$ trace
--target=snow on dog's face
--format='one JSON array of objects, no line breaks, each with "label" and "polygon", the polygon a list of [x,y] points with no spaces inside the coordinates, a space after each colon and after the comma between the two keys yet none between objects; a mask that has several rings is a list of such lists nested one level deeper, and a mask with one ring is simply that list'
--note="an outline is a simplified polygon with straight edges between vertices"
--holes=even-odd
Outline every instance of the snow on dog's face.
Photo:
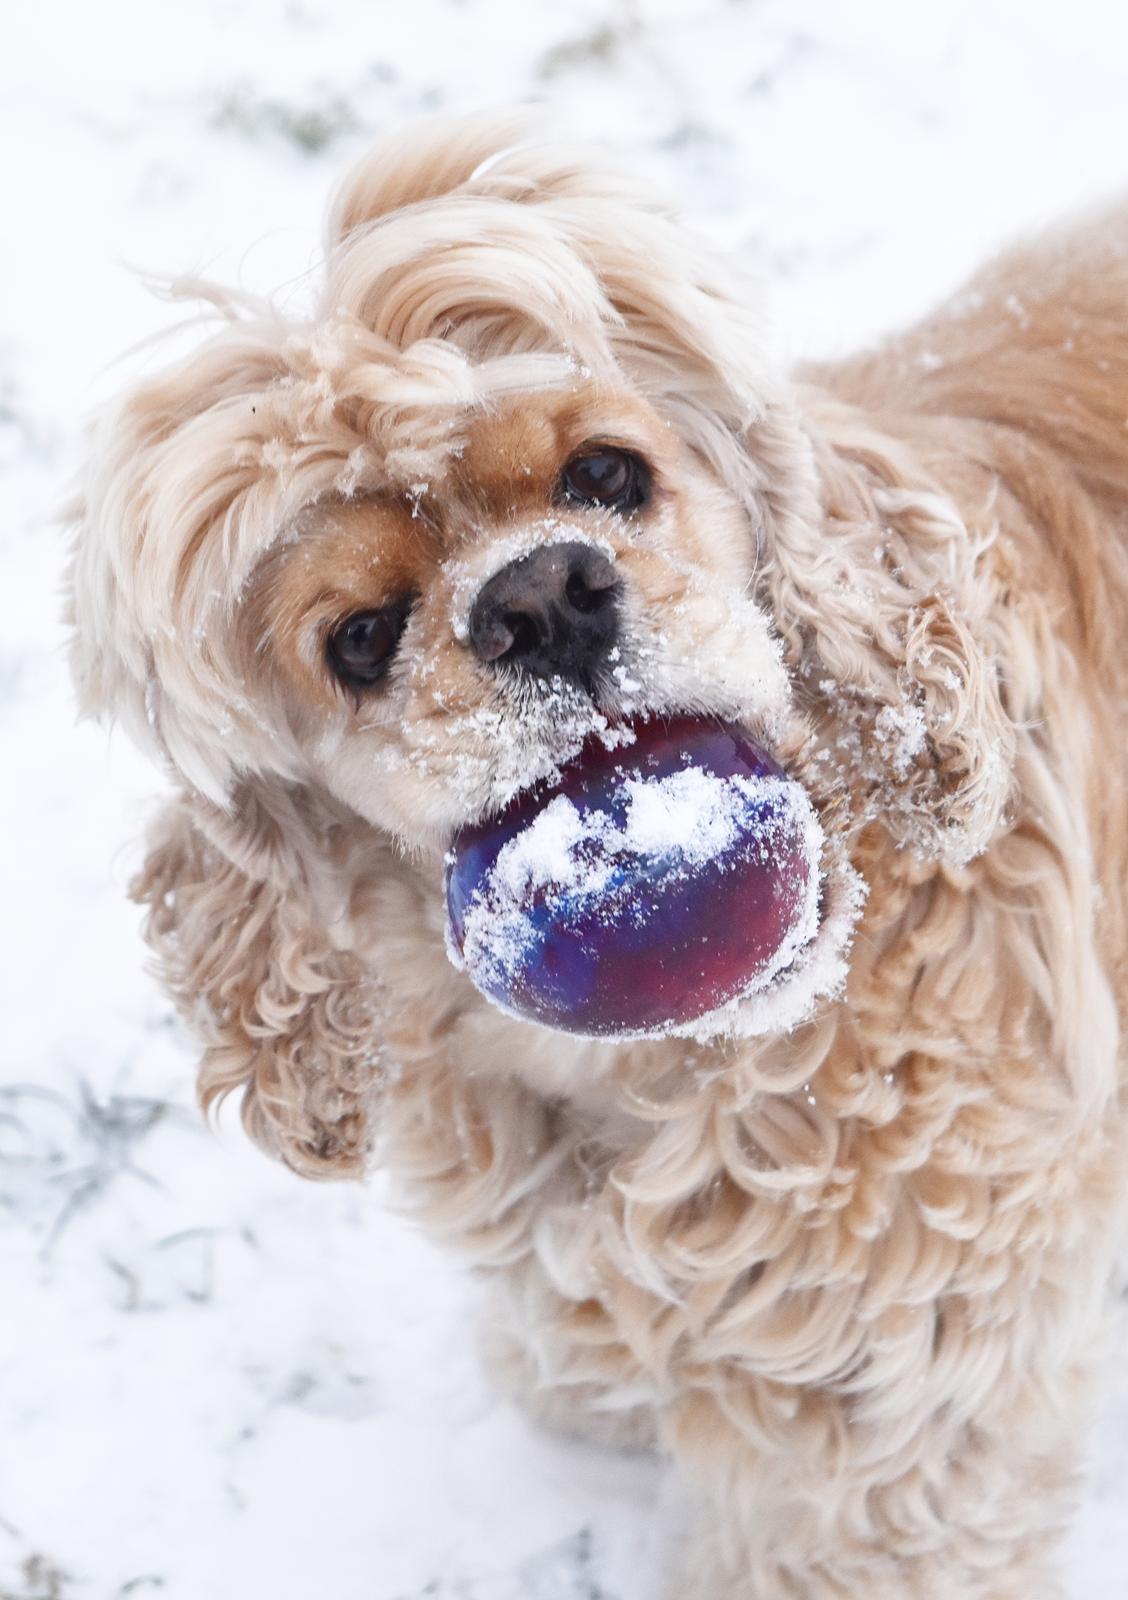
[{"label": "snow on dog's face", "polygon": [[650,406],[633,395],[573,379],[559,389],[521,394],[471,418],[425,477],[378,494],[320,508],[259,566],[243,598],[239,627],[253,646],[245,660],[258,685],[254,703],[276,705],[306,770],[352,810],[414,849],[443,849],[456,829],[502,807],[517,791],[553,774],[594,733],[612,739],[625,720],[649,713],[694,712],[742,721],[773,746],[789,731],[787,678],[767,615],[748,598],[754,550],[743,509]]},{"label": "snow on dog's face", "polygon": [[[739,722],[806,786],[835,829],[877,813],[918,846],[976,849],[997,817],[1003,791],[986,757],[994,733],[979,653],[957,612],[963,530],[953,511],[856,447],[866,486],[802,426],[767,366],[749,291],[645,193],[554,148],[505,148],[512,130],[489,120],[435,127],[375,152],[345,186],[332,215],[322,300],[305,322],[219,298],[227,323],[204,349],[128,395],[97,436],[73,568],[76,677],[87,709],[115,709],[160,748],[203,807],[238,819],[273,785],[305,819],[302,849],[361,824],[436,862],[451,837],[634,716],[684,713]],[[535,571],[570,597],[575,638],[522,637],[538,599],[506,607],[506,588]],[[895,560],[875,553],[875,524],[904,536]],[[851,900],[843,867],[826,902]]]}]

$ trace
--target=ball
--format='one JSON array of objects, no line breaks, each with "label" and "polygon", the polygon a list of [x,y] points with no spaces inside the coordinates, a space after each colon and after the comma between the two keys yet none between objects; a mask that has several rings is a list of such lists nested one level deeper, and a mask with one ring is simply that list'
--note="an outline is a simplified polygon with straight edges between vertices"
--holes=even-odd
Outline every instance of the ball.
[{"label": "ball", "polygon": [[651,1036],[691,1029],[694,1022],[769,986],[795,959],[817,930],[821,831],[807,795],[738,725],[681,717],[635,723],[617,748],[593,738],[552,785],[540,785],[516,797],[500,815],[461,830],[447,855],[448,949],[484,996],[505,1011],[569,1033],[593,1036]]}]

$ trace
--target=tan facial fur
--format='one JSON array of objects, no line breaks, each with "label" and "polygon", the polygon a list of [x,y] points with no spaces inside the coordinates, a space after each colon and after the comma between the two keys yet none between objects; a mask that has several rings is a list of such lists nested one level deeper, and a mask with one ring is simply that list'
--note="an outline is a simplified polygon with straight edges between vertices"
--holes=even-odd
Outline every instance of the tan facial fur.
[{"label": "tan facial fur", "polygon": [[[778,735],[786,702],[786,681],[767,617],[747,597],[755,554],[741,507],[640,401],[575,385],[563,392],[529,396],[472,420],[432,477],[401,492],[316,507],[265,561],[251,580],[237,627],[254,638],[251,667],[273,691],[315,779],[350,808],[415,851],[441,852],[455,830],[575,754],[584,736],[641,713],[690,709],[742,718],[764,736],[766,720]],[[563,540],[594,543],[613,560],[620,584],[625,631],[596,695],[563,681],[526,681],[477,660],[467,640],[467,610],[491,574],[522,553]],[[387,680],[359,694],[335,681],[326,659],[326,640],[333,627],[351,614],[391,603],[411,596],[413,611]],[[653,482],[647,505],[629,514],[562,503],[559,486],[566,463],[583,450],[609,444],[632,450],[647,462]]]}]

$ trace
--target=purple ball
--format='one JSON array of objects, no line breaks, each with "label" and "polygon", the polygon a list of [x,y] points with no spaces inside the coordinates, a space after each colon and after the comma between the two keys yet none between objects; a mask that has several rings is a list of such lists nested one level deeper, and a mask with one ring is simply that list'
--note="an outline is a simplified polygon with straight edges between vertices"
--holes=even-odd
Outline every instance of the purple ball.
[{"label": "purple ball", "polygon": [[806,792],[736,725],[680,717],[633,724],[631,742],[614,749],[593,738],[555,782],[523,792],[497,817],[460,831],[448,853],[446,887],[451,946],[479,991],[503,1010],[563,1031],[591,1036],[655,1035],[690,1024],[732,1001],[766,986],[793,961],[816,930],[821,834]]}]

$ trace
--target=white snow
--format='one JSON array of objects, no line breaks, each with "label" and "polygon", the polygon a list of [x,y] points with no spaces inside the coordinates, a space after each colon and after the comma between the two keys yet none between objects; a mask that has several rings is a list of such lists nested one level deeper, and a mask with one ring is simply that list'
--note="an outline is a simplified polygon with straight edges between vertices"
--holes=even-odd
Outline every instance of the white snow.
[{"label": "white snow", "polygon": [[927,738],[927,729],[923,710],[920,706],[906,703],[897,706],[887,705],[879,712],[874,723],[875,734],[895,775],[902,778],[906,775],[915,757],[924,749]]},{"label": "white snow", "polygon": [[771,779],[751,783],[743,778],[719,782],[710,774],[698,768],[687,768],[656,783],[634,778],[627,783],[627,811],[623,839],[630,849],[640,854],[678,853],[688,864],[703,863],[722,854],[730,845],[738,828],[741,798],[764,800],[790,787]]},{"label": "white snow", "polygon": [[[456,1270],[383,1210],[380,1191],[304,1185],[249,1150],[233,1118],[218,1140],[201,1126],[191,1099],[192,1046],[152,983],[124,889],[157,779],[123,741],[74,725],[58,626],[59,541],[49,519],[77,459],[82,413],[121,381],[118,353],[185,311],[152,300],[131,268],[205,275],[301,297],[316,251],[327,190],[372,133],[425,109],[543,98],[566,127],[609,136],[719,239],[747,253],[770,285],[786,352],[831,354],[921,311],[1008,234],[1125,188],[1128,169],[1128,11],[1101,0],[981,0],[912,7],[899,0],[647,0],[536,7],[511,0],[420,0],[400,9],[359,0],[205,0],[188,7],[129,0],[9,7],[0,62],[0,761],[0,962],[5,1007],[0,1053],[0,1593],[8,1600],[107,1600],[159,1592],[163,1600],[304,1600],[321,1593],[357,1600],[654,1600],[661,1561],[649,1466],[537,1434],[478,1375],[467,1325],[471,1292]],[[1128,1582],[1128,1391],[1110,1390],[1067,1568],[1072,1600],[1123,1600]]]}]

